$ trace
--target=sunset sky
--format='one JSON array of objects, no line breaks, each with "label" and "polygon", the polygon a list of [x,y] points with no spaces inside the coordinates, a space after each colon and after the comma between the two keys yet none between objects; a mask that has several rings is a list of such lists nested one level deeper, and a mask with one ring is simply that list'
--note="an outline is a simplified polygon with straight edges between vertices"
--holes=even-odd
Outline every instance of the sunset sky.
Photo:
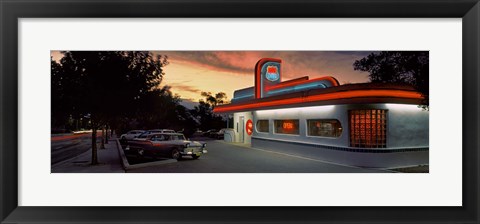
[{"label": "sunset sky", "polygon": [[[363,58],[372,52],[366,51],[155,51],[154,54],[167,55],[169,59],[169,64],[164,68],[165,75],[161,85],[170,85],[173,93],[180,95],[183,100],[196,102],[203,97],[199,94],[203,91],[215,93],[220,92],[226,92],[229,101],[233,95],[233,91],[239,89],[249,87],[254,85],[254,66],[259,59],[267,57],[272,58],[278,58],[282,60],[282,81],[309,75],[310,79],[325,76],[334,76],[341,84],[348,83],[368,82],[368,73],[364,72],[354,71],[353,66],[354,61]],[[52,56],[56,61],[62,56],[58,51],[52,51]]]}]

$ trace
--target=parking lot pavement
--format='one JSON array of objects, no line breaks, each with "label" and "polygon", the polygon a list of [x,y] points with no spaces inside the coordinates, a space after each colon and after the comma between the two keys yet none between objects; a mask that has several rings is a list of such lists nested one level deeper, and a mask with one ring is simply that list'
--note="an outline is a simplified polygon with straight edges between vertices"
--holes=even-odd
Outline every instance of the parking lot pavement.
[{"label": "parking lot pavement", "polygon": [[245,145],[237,144],[227,143],[222,140],[206,140],[207,144],[208,153],[195,160],[187,157],[179,162],[130,170],[127,172],[148,173],[354,173],[391,172],[386,170],[369,169],[339,165],[313,159],[277,153],[264,150],[254,149]]}]

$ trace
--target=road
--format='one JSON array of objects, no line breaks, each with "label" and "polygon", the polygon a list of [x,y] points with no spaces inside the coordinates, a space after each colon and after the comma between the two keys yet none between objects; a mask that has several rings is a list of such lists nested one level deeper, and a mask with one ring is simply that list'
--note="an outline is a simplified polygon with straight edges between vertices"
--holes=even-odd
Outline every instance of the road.
[{"label": "road", "polygon": [[[53,165],[68,159],[72,158],[81,154],[87,151],[91,148],[91,133],[87,133],[83,134],[71,134],[59,135],[51,136],[51,165]],[[97,131],[97,136],[101,136],[101,131],[99,134]],[[97,138],[97,143],[100,142],[100,138]]]},{"label": "road", "polygon": [[389,172],[384,170],[358,168],[329,163],[322,161],[272,152],[264,150],[254,149],[244,145],[234,144],[216,140],[206,140],[207,144],[208,153],[196,160],[193,160],[188,157],[180,161],[172,163],[158,165],[131,170],[127,172],[150,173],[346,173],[361,172],[365,173],[376,172]]}]

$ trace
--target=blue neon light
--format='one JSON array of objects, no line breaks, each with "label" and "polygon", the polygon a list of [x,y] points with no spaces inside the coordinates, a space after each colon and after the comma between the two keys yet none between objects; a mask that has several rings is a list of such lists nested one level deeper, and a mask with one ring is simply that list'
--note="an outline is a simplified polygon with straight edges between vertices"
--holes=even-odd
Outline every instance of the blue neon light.
[{"label": "blue neon light", "polygon": [[241,98],[254,97],[254,95],[252,94],[250,95],[248,95],[238,96],[232,99],[233,100],[240,99]]},{"label": "blue neon light", "polygon": [[326,85],[322,83],[310,83],[308,84],[295,86],[282,89],[269,91],[268,94],[276,94],[284,92],[295,91],[297,91],[312,88],[319,87],[326,88]]}]

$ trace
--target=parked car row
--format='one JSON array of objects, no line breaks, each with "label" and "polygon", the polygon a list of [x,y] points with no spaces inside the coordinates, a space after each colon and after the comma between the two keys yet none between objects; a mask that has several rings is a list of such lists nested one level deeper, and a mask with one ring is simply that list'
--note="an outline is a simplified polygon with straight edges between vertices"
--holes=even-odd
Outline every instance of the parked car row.
[{"label": "parked car row", "polygon": [[154,134],[169,133],[175,133],[175,131],[174,130],[166,129],[152,129],[154,130],[149,130],[142,133],[132,140],[145,140],[150,134]]},{"label": "parked car row", "polygon": [[210,130],[209,130],[205,132],[203,132],[202,136],[207,137],[219,139],[223,139],[224,137],[225,129],[222,129],[218,131],[216,129],[212,129]]},{"label": "parked car row", "polygon": [[153,129],[151,130],[146,131],[144,130],[132,130],[120,136],[120,140],[124,141],[127,140],[132,140],[138,138],[145,138],[148,134],[157,133],[175,133],[175,131],[174,130],[166,129]]},{"label": "parked car row", "polygon": [[[194,159],[198,159],[202,155],[207,152],[206,143],[202,142],[188,140],[182,133],[177,133],[173,130],[169,129],[154,129],[150,130],[132,130],[120,136],[120,140],[124,148],[125,153],[130,156],[135,156],[139,158],[149,157],[152,158],[165,157],[179,160],[185,156],[190,156]],[[223,139],[224,137],[225,129],[218,130],[212,129],[205,132],[197,131],[192,135],[196,137],[202,136],[219,139]]]},{"label": "parked car row", "polygon": [[179,133],[172,133],[166,132],[162,133],[158,132],[156,133],[142,134],[138,137],[132,140],[127,142],[127,145],[124,150],[126,154],[133,155],[140,157],[151,157],[155,158],[160,157],[165,157],[180,160],[184,156],[190,156],[194,159],[198,159],[202,155],[207,152],[206,147],[206,143],[187,140],[183,134]]},{"label": "parked car row", "polygon": [[131,130],[126,133],[121,135],[120,138],[122,140],[131,140],[137,137],[144,132],[146,131],[142,130]]}]

